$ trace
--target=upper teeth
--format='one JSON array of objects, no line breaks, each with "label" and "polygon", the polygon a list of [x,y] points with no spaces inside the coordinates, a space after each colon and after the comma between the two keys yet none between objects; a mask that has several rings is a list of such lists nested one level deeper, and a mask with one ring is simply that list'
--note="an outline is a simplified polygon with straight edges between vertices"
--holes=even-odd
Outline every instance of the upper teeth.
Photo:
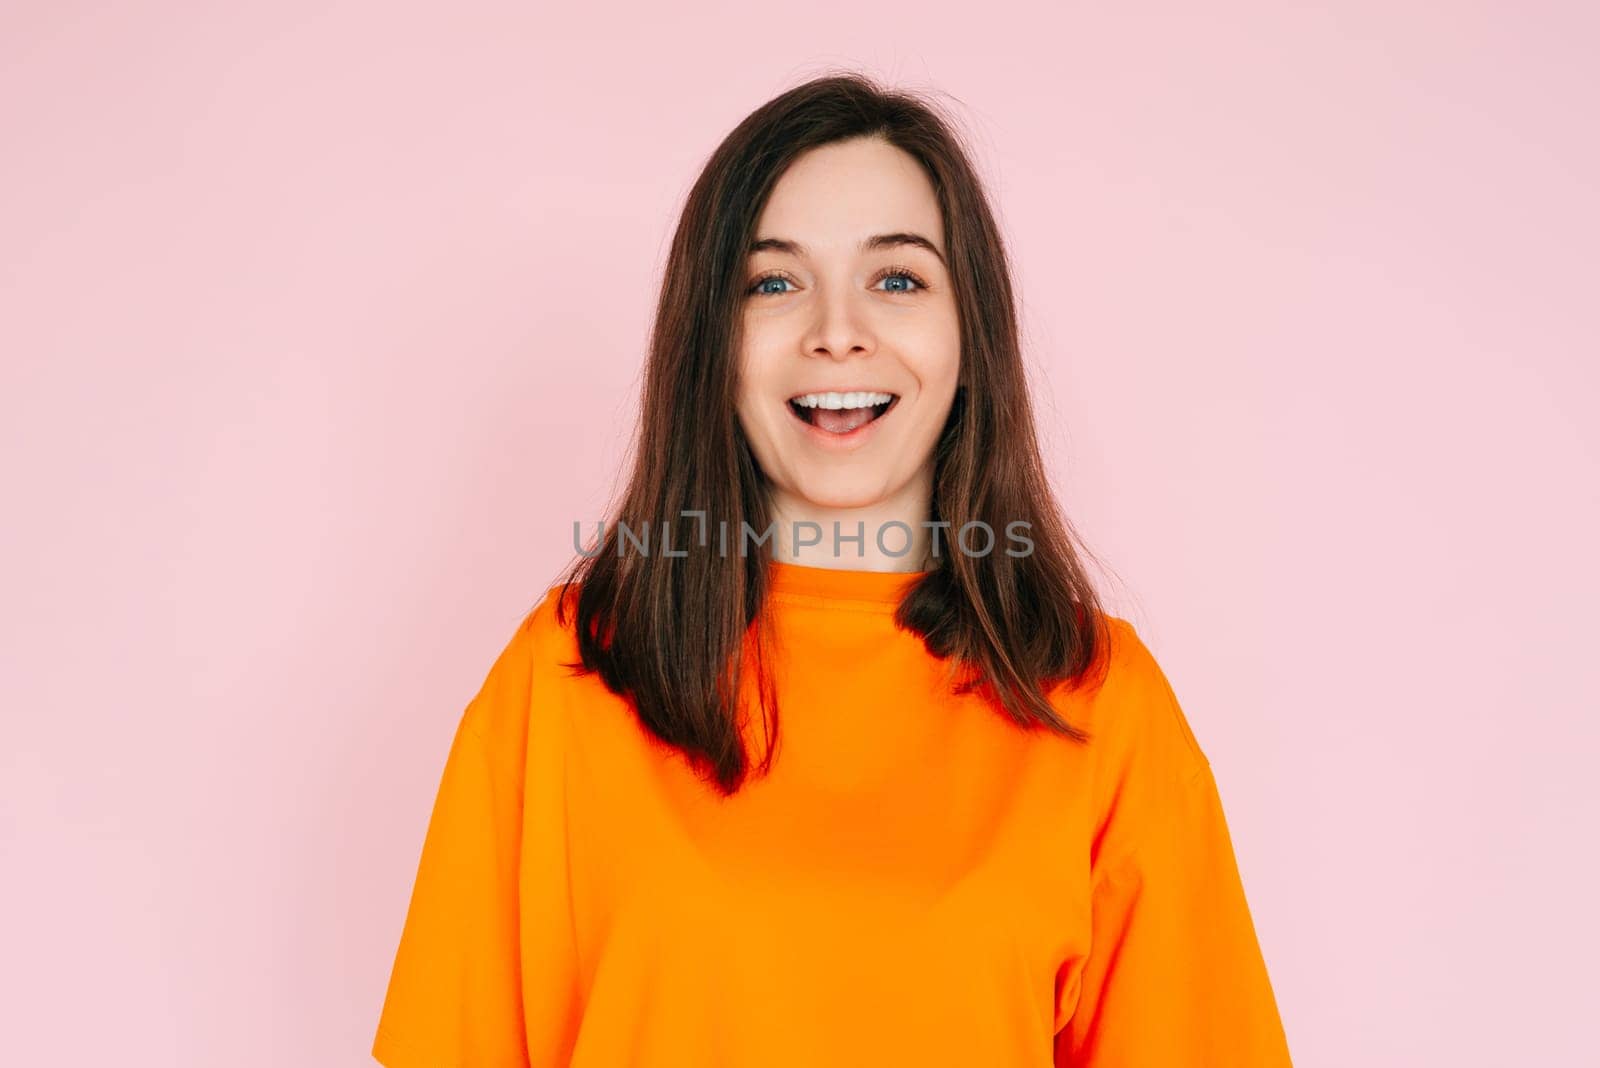
[{"label": "upper teeth", "polygon": [[879,392],[851,392],[845,393],[827,392],[803,395],[793,398],[793,402],[805,407],[832,409],[852,409],[880,405],[892,401],[894,394]]}]

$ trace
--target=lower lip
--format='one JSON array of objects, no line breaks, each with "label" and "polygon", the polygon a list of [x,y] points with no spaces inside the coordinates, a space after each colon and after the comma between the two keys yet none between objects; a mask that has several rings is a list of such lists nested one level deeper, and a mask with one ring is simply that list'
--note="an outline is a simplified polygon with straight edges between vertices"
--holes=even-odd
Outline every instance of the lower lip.
[{"label": "lower lip", "polygon": [[843,434],[830,432],[808,422],[795,412],[792,406],[785,402],[785,407],[801,431],[805,432],[809,439],[821,447],[826,448],[846,450],[857,448],[871,437],[879,426],[884,423],[898,406],[901,398],[897,395],[883,412],[875,418],[851,431]]}]

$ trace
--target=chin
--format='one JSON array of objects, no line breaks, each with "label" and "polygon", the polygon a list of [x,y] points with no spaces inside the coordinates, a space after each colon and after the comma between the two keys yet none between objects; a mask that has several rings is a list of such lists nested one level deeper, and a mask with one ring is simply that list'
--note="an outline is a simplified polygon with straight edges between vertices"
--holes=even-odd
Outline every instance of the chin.
[{"label": "chin", "polygon": [[889,496],[884,489],[885,479],[878,477],[857,479],[841,478],[837,472],[831,473],[822,472],[814,480],[806,479],[792,492],[799,502],[814,508],[829,510],[849,510],[867,508],[880,503]]}]

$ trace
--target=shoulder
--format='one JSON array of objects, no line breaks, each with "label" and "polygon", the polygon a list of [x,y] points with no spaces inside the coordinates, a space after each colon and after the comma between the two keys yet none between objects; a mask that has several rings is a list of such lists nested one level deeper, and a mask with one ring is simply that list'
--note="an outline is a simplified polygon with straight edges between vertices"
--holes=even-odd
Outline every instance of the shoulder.
[{"label": "shoulder", "polygon": [[1210,764],[1157,657],[1131,622],[1120,617],[1105,615],[1105,646],[1098,655],[1103,658],[1099,681],[1074,708],[1082,725],[1091,733],[1090,748],[1101,750],[1095,761],[1102,766],[1110,765],[1114,777],[1120,770],[1136,766],[1152,774],[1183,781]]},{"label": "shoulder", "polygon": [[545,589],[531,608],[524,609],[501,643],[462,718],[462,728],[471,732],[493,757],[504,759],[526,751],[530,741],[556,728],[555,718],[561,702],[552,699],[554,681],[568,674],[566,665],[578,658],[570,614],[558,620],[558,586]]}]

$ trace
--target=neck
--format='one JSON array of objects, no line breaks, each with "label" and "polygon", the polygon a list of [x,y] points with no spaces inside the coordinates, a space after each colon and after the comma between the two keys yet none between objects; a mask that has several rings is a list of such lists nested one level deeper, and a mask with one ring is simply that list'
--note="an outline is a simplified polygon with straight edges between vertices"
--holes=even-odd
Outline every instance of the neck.
[{"label": "neck", "polygon": [[[812,567],[881,572],[916,571],[932,569],[933,532],[925,524],[931,513],[931,470],[925,469],[893,495],[860,507],[836,507],[821,505],[773,487],[770,491],[770,511],[777,528],[772,543],[772,559]],[[941,552],[947,551],[948,532],[940,531]]]}]

